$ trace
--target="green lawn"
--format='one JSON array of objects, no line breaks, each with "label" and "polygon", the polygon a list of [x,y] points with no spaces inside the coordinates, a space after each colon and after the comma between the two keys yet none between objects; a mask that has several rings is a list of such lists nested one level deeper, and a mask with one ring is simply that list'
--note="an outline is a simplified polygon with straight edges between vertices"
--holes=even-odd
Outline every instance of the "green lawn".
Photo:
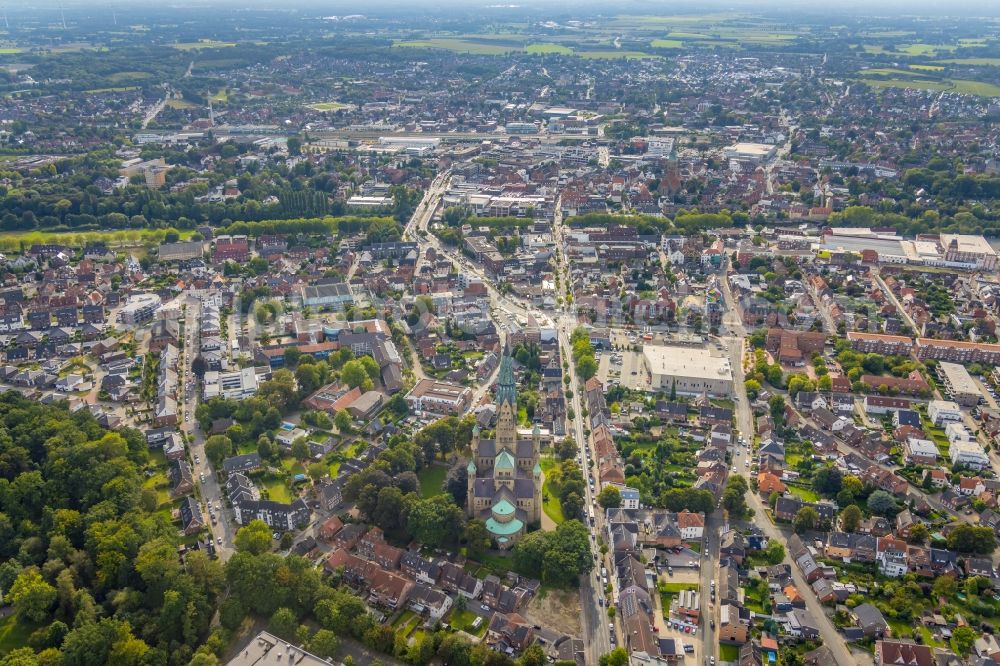
[{"label": "green lawn", "polygon": [[0,655],[4,655],[15,649],[26,646],[29,638],[30,634],[41,626],[28,622],[20,621],[16,613],[7,617],[0,621]]},{"label": "green lawn", "polygon": [[890,626],[893,638],[912,638],[913,634],[913,628],[911,622],[895,619],[888,619],[887,617],[886,622]]},{"label": "green lawn", "polygon": [[739,646],[727,644],[720,644],[719,648],[720,660],[724,662],[728,661],[733,662],[737,661],[739,658]]},{"label": "green lawn", "polygon": [[445,493],[442,486],[448,471],[446,467],[438,465],[430,465],[420,470],[417,474],[420,481],[421,495],[425,499]]},{"label": "green lawn", "polygon": [[560,524],[565,521],[560,502],[558,498],[550,489],[547,477],[547,473],[555,467],[557,463],[549,456],[544,456],[540,461],[544,478],[542,490],[543,500],[543,510],[548,517],[556,524]]},{"label": "green lawn", "polygon": [[169,482],[166,472],[162,470],[158,470],[154,475],[146,479],[143,485],[143,489],[151,489],[156,491],[157,497],[157,506],[162,507],[169,504],[172,499],[169,492]]},{"label": "green lawn", "polygon": [[462,611],[455,610],[451,615],[449,619],[449,623],[454,629],[464,631],[472,635],[479,637],[483,636],[486,631],[488,623],[484,620],[476,630],[471,627],[473,623],[478,616],[468,610]]},{"label": "green lawn", "polygon": [[291,458],[282,458],[281,463],[282,467],[288,471],[292,475],[305,473],[305,469],[301,463],[301,462]]},{"label": "green lawn", "polygon": [[650,47],[655,48],[678,49],[683,48],[683,42],[675,39],[655,39],[650,42]]},{"label": "green lawn", "polygon": [[284,479],[273,476],[267,476],[259,480],[261,486],[268,491],[268,497],[270,500],[284,503],[291,503],[294,499],[289,489],[285,484]]},{"label": "green lawn", "polygon": [[351,108],[351,105],[341,103],[339,102],[332,101],[328,102],[323,102],[307,105],[307,108],[322,112],[329,111],[339,111],[339,110]]},{"label": "green lawn", "polygon": [[819,497],[813,490],[799,486],[789,484],[788,489],[791,493],[803,500],[809,502],[815,502],[819,500]]}]

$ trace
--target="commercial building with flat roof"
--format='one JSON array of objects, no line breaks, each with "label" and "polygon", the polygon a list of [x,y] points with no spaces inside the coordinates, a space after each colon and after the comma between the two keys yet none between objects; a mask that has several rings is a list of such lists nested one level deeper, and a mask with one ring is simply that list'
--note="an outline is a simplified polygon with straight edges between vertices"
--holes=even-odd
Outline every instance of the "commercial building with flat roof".
[{"label": "commercial building with flat roof", "polygon": [[728,147],[724,149],[723,153],[726,158],[735,159],[744,159],[754,161],[765,161],[772,158],[776,152],[776,145],[740,142]]},{"label": "commercial building with flat roof", "polygon": [[423,379],[415,385],[406,396],[406,401],[414,411],[425,411],[438,414],[460,414],[468,407],[472,394],[471,389],[457,384],[431,379]]},{"label": "commercial building with flat roof", "polygon": [[137,294],[130,297],[127,304],[119,311],[119,319],[123,325],[135,326],[151,319],[161,306],[161,298],[155,294],[145,293],[147,294]]},{"label": "commercial building with flat roof", "polygon": [[940,362],[938,366],[940,375],[943,381],[947,393],[953,401],[961,405],[970,406],[977,404],[982,395],[980,388],[965,367],[956,363],[948,362]]},{"label": "commercial building with flat roof", "polygon": [[975,263],[978,269],[993,271],[997,269],[998,263],[997,253],[985,238],[980,235],[948,234],[940,234],[940,240],[946,261],[968,263]]},{"label": "commercial building with flat roof", "polygon": [[316,656],[308,652],[303,648],[287,642],[263,630],[242,648],[227,664],[227,666],[268,666],[285,663],[297,666],[329,666],[331,662]]},{"label": "commercial building with flat roof", "polygon": [[678,394],[687,395],[697,395],[704,393],[711,395],[731,395],[733,388],[733,373],[728,357],[713,355],[709,349],[655,345],[645,345],[642,352],[644,366],[649,373],[651,389],[657,391],[675,389]]}]

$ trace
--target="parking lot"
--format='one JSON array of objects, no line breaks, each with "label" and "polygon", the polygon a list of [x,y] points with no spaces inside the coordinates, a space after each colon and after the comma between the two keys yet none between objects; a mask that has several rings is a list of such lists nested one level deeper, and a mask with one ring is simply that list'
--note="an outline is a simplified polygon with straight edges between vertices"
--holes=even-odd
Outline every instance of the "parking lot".
[{"label": "parking lot", "polygon": [[627,388],[645,391],[650,389],[649,376],[644,366],[641,352],[627,351],[616,352],[609,351],[600,353],[598,375],[598,379],[607,386],[611,384],[621,384]]},{"label": "parking lot", "polygon": [[[678,650],[681,644],[691,646],[692,652],[684,652],[684,663],[691,665],[697,665],[702,663],[702,655],[706,653],[702,645],[703,635],[701,625],[669,617],[669,608],[663,606],[655,616],[654,623],[658,636],[666,638],[673,638],[678,644]],[[672,577],[665,572],[659,576],[659,580],[668,583],[699,583],[698,571],[694,569],[675,569]]]}]

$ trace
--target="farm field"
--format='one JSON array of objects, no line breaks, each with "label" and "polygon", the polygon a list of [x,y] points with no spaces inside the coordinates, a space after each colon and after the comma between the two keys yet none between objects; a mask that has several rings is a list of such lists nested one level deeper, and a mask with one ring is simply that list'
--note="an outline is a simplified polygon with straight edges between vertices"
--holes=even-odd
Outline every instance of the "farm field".
[{"label": "farm field", "polygon": [[548,54],[569,55],[573,55],[574,50],[570,47],[554,43],[532,43],[525,46],[525,51],[530,54],[544,55]]},{"label": "farm field", "polygon": [[933,71],[919,71],[891,68],[872,68],[859,72],[860,79],[871,87],[881,88],[891,87],[924,90],[944,91],[988,97],[995,97],[1000,96],[1000,86],[989,83],[965,79],[954,79],[935,76]]},{"label": "farm field", "polygon": [[684,44],[682,41],[675,39],[655,39],[650,42],[650,48],[663,48],[676,49],[683,48]]},{"label": "farm field", "polygon": [[452,38],[433,38],[428,39],[405,41],[396,41],[392,46],[403,48],[435,48],[476,55],[503,55],[515,51],[521,51],[520,47],[514,46],[484,43]]},{"label": "farm field", "polygon": [[1000,67],[1000,58],[993,58],[987,57],[977,58],[973,57],[971,58],[957,58],[940,60],[934,61],[943,64],[950,64],[976,66],[996,66]]},{"label": "farm field", "polygon": [[216,49],[236,46],[236,42],[226,42],[208,39],[204,39],[196,42],[185,42],[175,43],[170,46],[183,51],[190,51],[206,49]]}]

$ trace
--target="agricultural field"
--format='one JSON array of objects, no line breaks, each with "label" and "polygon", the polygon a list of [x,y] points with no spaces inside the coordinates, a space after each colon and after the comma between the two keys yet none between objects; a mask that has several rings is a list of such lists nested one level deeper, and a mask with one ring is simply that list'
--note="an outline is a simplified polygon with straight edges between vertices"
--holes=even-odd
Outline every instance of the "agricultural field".
[{"label": "agricultural field", "polygon": [[651,48],[657,48],[678,49],[683,48],[684,44],[682,41],[675,39],[654,39],[649,44]]},{"label": "agricultural field", "polygon": [[194,51],[206,49],[214,49],[232,47],[236,46],[236,42],[226,42],[208,39],[204,39],[196,42],[185,42],[175,43],[171,45],[173,48],[184,51]]},{"label": "agricultural field", "polygon": [[574,51],[572,48],[560,44],[552,43],[534,43],[526,46],[525,51],[529,54],[546,55],[550,54],[565,55],[573,55]]},{"label": "agricultural field", "polygon": [[972,66],[993,66],[1000,67],[1000,58],[981,57],[983,58],[959,58],[947,59],[934,61],[943,64],[967,65]]},{"label": "agricultural field", "polygon": [[624,59],[633,60],[638,59],[659,58],[660,56],[638,51],[622,50],[599,50],[595,51],[580,51],[576,52],[577,56],[587,59]]},{"label": "agricultural field", "polygon": [[519,46],[492,44],[452,38],[431,38],[421,40],[399,41],[394,42],[393,46],[401,48],[430,48],[447,50],[475,55],[501,55],[522,50]]},{"label": "agricultural field", "polygon": [[873,87],[880,88],[891,87],[952,92],[987,97],[995,97],[1000,96],[1000,86],[985,82],[963,79],[957,79],[935,76],[935,72],[930,70],[916,71],[912,69],[880,68],[875,68],[859,71],[859,78],[865,83]]},{"label": "agricultural field", "polygon": [[197,105],[181,98],[174,98],[167,100],[166,105],[168,108],[181,110],[197,108]]}]

